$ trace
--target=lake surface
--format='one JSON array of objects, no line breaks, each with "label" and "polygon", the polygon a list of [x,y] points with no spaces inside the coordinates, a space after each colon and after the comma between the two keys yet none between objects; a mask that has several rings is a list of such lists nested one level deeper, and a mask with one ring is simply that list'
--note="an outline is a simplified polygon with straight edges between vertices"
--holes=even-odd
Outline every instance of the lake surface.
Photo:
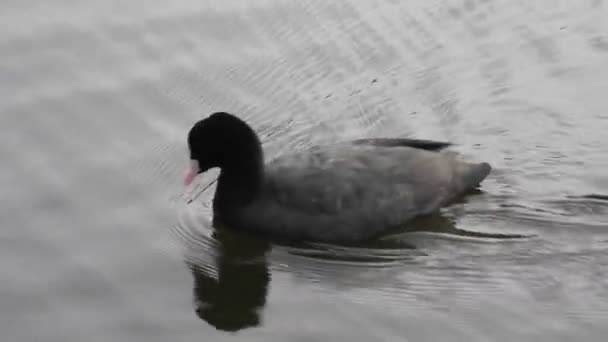
[{"label": "lake surface", "polygon": [[[457,0],[453,1],[187,1],[6,1],[0,5],[0,204],[0,327],[4,341],[330,341],[604,341],[608,330],[608,95],[608,5],[604,0],[558,1]],[[402,136],[451,141],[470,159],[490,162],[495,170],[482,186],[483,192],[372,244],[348,248],[333,246],[276,246],[210,227],[209,203],[214,188],[202,192],[182,187],[182,172],[187,160],[185,135],[191,124],[214,111],[229,111],[247,119],[260,134],[268,159],[315,144],[362,137]],[[215,179],[212,172],[200,180],[200,188]]]}]

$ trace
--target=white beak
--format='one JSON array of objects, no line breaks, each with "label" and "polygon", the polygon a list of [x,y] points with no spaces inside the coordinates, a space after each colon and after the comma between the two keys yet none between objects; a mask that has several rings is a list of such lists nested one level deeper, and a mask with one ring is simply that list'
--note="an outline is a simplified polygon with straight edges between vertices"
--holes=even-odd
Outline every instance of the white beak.
[{"label": "white beak", "polygon": [[184,182],[185,186],[187,186],[191,184],[194,179],[198,174],[200,170],[199,162],[196,160],[190,160],[188,169],[187,170],[184,178]]}]

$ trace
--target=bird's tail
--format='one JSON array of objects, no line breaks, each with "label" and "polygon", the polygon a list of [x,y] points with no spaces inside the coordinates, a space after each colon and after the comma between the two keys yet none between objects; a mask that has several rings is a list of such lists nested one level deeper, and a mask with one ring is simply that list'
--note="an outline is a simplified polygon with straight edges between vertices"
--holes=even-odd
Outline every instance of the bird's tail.
[{"label": "bird's tail", "polygon": [[464,189],[469,190],[479,187],[480,183],[489,175],[492,169],[491,164],[484,162],[480,163],[474,164],[468,164],[465,166],[463,178],[464,178]]}]

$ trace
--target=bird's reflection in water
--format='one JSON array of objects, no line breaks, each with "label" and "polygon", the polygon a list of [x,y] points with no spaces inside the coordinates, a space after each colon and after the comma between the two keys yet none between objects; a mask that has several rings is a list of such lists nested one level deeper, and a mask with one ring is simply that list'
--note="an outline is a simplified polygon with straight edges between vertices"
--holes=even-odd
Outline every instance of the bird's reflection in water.
[{"label": "bird's reflection in water", "polygon": [[270,244],[260,240],[256,240],[224,230],[216,229],[213,234],[215,239],[219,242],[216,257],[217,275],[213,276],[202,268],[192,263],[187,263],[194,277],[193,291],[195,310],[199,317],[218,329],[232,332],[260,325],[261,321],[260,314],[265,304],[270,275],[266,259],[266,252],[270,250]]},{"label": "bird's reflection in water", "polygon": [[[280,259],[281,263],[289,264],[292,271],[299,270],[309,274],[305,277],[312,279],[322,279],[329,284],[352,287],[369,287],[378,286],[375,279],[369,277],[369,266],[404,264],[415,261],[422,251],[417,251],[416,240],[409,234],[419,232],[436,233],[474,238],[510,239],[525,237],[517,234],[496,234],[466,231],[456,228],[454,218],[438,214],[419,218],[402,227],[382,238],[353,246],[316,245],[284,246],[273,245],[269,242],[223,228],[214,228],[212,236],[216,243],[208,244],[207,248],[214,248],[215,267],[192,261],[186,262],[194,277],[193,293],[196,315],[218,329],[232,332],[261,325],[260,317],[265,305],[269,282],[271,277],[267,257],[272,246],[279,247],[280,252],[273,256]],[[349,263],[348,272],[345,271],[343,260]],[[312,261],[322,259],[321,265]],[[209,269],[218,271],[214,275]]]}]

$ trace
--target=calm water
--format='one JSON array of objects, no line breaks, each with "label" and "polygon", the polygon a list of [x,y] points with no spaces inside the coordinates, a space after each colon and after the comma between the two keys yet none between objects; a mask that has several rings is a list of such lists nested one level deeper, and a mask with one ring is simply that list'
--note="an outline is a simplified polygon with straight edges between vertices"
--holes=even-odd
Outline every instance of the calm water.
[{"label": "calm water", "polygon": [[[0,209],[0,328],[4,341],[324,341],[603,341],[608,331],[608,205],[608,141],[608,4],[602,0],[560,1],[461,0],[451,1],[320,1],[259,1],[247,6],[244,1],[97,1],[7,1],[0,5]],[[275,246],[209,227],[212,187],[189,206],[180,181],[186,160],[185,133],[193,122],[215,110],[231,111],[245,118],[260,132],[269,159],[320,142],[371,136],[409,136],[452,141],[471,158],[490,162],[495,168],[482,193],[377,242],[355,248],[328,246]],[[213,181],[211,174],[200,185]]]}]

